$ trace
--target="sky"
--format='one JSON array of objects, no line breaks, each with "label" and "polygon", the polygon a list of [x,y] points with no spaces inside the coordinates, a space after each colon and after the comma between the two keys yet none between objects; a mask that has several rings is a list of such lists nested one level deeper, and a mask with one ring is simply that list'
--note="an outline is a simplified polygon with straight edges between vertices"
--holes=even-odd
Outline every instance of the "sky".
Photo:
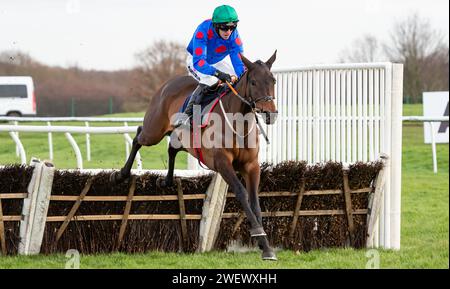
[{"label": "sky", "polygon": [[29,54],[35,59],[46,64],[67,67],[76,65],[86,69],[108,70],[127,69],[137,65],[135,54],[161,39],[175,41],[187,46],[197,26],[204,20],[210,18],[215,7],[224,4],[232,5],[236,10],[240,20],[238,29],[243,41],[246,58],[253,60],[259,59],[267,60],[277,48],[278,52],[274,68],[293,68],[304,65],[337,62],[341,51],[350,46],[353,40],[369,33],[375,36],[382,41],[387,40],[391,29],[395,23],[403,20],[414,13],[429,20],[432,27],[443,32],[448,42],[449,12],[449,0],[296,0],[223,1],[211,0],[157,0],[0,0],[0,51],[11,50],[20,50]]}]

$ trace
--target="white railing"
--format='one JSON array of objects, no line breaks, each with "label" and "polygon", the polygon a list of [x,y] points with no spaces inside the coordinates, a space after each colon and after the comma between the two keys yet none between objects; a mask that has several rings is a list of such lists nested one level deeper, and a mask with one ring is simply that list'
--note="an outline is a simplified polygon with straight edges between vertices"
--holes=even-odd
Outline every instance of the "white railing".
[{"label": "white railing", "polygon": [[[51,127],[53,122],[84,122],[86,127],[89,127],[89,122],[120,122],[124,124],[124,126],[128,126],[128,122],[135,122],[142,123],[144,117],[12,117],[0,116],[0,121],[8,121],[18,125],[18,122],[46,122],[49,127]],[[91,161],[91,157],[90,134],[86,132],[86,157],[87,161]],[[52,132],[48,132],[49,155],[49,159],[53,161],[53,149]],[[128,140],[130,138],[128,134],[124,134],[125,142],[125,156],[127,159],[130,151],[130,144]],[[16,155],[19,156],[20,154],[18,145],[16,148]]]},{"label": "white railing", "polygon": [[449,122],[449,117],[447,116],[434,117],[416,116],[405,116],[401,118],[405,122],[423,122],[424,124],[428,124],[428,126],[431,138],[432,157],[433,165],[433,172],[436,173],[438,172],[437,161],[436,142],[435,127],[435,123],[437,122],[441,122],[445,121]]},{"label": "white railing", "polygon": [[128,122],[142,122],[144,117],[104,117],[106,118],[100,117],[12,117],[0,116],[0,121],[7,121],[30,122],[48,122],[46,121],[55,122],[123,122],[121,123]]},{"label": "white railing", "polygon": [[[129,149],[132,145],[132,139],[129,134],[137,132],[137,126],[109,127],[93,127],[86,125],[85,127],[79,126],[51,126],[47,118],[45,120],[48,126],[26,126],[18,125],[17,120],[15,125],[0,125],[0,131],[9,132],[9,133],[16,145],[18,154],[21,158],[21,164],[27,164],[26,153],[24,147],[19,138],[19,132],[35,132],[48,133],[49,153],[50,159],[53,159],[53,142],[52,133],[63,133],[71,145],[76,156],[78,170],[83,168],[83,159],[78,144],[72,136],[72,133],[79,133],[86,134],[87,159],[90,160],[90,134],[123,134],[126,146],[126,160],[128,157]],[[137,168],[142,170],[142,159],[138,151],[136,158]]]}]

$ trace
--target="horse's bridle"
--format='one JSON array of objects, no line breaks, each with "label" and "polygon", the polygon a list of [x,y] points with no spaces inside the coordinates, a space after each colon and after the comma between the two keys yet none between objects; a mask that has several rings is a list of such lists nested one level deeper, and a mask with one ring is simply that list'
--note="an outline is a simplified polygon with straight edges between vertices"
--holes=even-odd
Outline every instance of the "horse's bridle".
[{"label": "horse's bridle", "polygon": [[256,114],[261,112],[256,108],[256,104],[259,102],[267,102],[272,101],[275,99],[271,96],[264,96],[257,99],[256,100],[252,99],[251,102],[250,102],[239,94],[234,88],[227,80],[226,83],[235,96],[236,95],[240,100],[251,108],[252,112],[255,116],[255,119],[257,124],[267,143],[267,144],[271,144],[266,133],[260,123]]},{"label": "horse's bridle", "polygon": [[274,100],[275,99],[271,96],[263,96],[255,100],[252,97],[251,101],[249,101],[240,95],[231,84],[227,81],[226,83],[230,89],[233,93],[233,94],[237,96],[240,100],[251,108],[253,113],[259,112],[261,112],[256,109],[256,104],[260,102],[269,102]]}]

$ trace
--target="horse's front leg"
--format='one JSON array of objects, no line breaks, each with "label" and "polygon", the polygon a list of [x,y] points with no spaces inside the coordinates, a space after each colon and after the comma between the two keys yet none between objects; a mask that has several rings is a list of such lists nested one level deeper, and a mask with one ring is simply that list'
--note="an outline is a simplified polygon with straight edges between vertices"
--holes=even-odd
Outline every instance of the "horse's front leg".
[{"label": "horse's front leg", "polygon": [[244,169],[240,172],[244,177],[246,183],[246,187],[249,194],[249,198],[250,206],[258,221],[261,226],[263,225],[261,211],[258,194],[260,179],[260,169],[259,162],[255,161],[244,166]]},{"label": "horse's front leg", "polygon": [[[261,210],[259,200],[258,194],[260,179],[260,169],[259,162],[255,161],[244,166],[244,169],[240,172],[244,177],[246,183],[246,187],[249,194],[249,198],[250,206],[257,219],[259,224],[263,226]],[[262,238],[258,236],[258,246],[263,252],[263,259],[272,260],[276,260],[276,256],[273,250],[268,246],[268,242],[267,237]]]},{"label": "horse's front leg", "polygon": [[263,250],[262,257],[265,260],[276,260],[276,256],[273,250],[270,246],[263,228],[261,223],[260,223],[250,207],[248,200],[248,194],[245,188],[240,181],[237,176],[232,165],[231,159],[224,154],[217,154],[214,161],[214,165],[217,170],[228,184],[232,190],[235,194],[242,207],[251,226],[250,232],[251,236],[257,238],[258,243],[259,247]]}]

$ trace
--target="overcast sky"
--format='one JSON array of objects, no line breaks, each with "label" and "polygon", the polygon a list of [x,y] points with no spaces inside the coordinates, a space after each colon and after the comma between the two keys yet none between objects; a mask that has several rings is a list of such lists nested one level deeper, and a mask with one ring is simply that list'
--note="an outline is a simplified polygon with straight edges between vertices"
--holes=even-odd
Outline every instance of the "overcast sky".
[{"label": "overcast sky", "polygon": [[353,40],[365,34],[370,33],[382,40],[388,39],[390,30],[395,22],[405,19],[409,15],[416,12],[422,17],[430,20],[432,27],[441,30],[448,38],[449,16],[449,0],[317,0],[295,1],[271,0],[247,1],[227,1],[205,0],[196,1],[176,0],[11,0],[0,0],[0,51],[19,49],[28,53],[37,60],[46,64],[67,67],[75,64],[83,68],[112,70],[131,67],[136,65],[134,54],[160,39],[172,40],[187,45],[194,31],[200,22],[211,17],[215,7],[222,4],[232,5],[237,11],[240,18],[239,31],[242,37],[246,56],[252,60],[269,58],[275,49],[279,49],[275,68],[290,68],[306,64],[337,62],[340,51],[351,44]]}]

